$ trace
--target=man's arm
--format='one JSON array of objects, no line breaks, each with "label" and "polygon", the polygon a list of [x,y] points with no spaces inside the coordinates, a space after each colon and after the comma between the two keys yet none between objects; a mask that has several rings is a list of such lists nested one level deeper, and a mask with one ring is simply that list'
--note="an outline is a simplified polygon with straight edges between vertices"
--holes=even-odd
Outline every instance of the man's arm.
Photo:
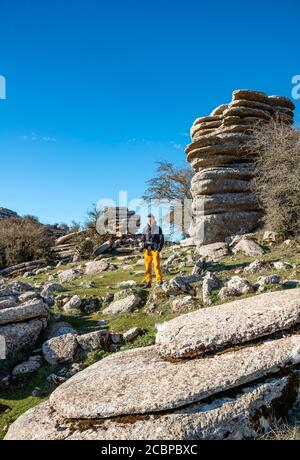
[{"label": "man's arm", "polygon": [[159,251],[162,251],[163,247],[164,247],[165,241],[164,235],[162,230],[160,227],[160,236],[159,234],[160,238]]}]

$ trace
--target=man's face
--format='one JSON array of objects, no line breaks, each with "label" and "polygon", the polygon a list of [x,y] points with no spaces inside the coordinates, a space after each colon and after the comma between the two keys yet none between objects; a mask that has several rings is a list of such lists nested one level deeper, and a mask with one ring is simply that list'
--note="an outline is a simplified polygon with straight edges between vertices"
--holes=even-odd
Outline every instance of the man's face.
[{"label": "man's face", "polygon": [[149,225],[153,225],[154,223],[154,218],[152,217],[148,217],[148,223]]}]

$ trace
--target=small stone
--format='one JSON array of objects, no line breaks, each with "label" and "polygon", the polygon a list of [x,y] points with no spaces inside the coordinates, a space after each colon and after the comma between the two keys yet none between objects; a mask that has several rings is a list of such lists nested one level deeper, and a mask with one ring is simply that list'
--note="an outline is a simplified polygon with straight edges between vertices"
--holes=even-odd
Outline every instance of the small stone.
[{"label": "small stone", "polygon": [[124,341],[128,342],[132,342],[138,337],[144,334],[144,333],[143,329],[136,327],[129,330],[125,333],[123,335]]},{"label": "small stone", "polygon": [[236,295],[241,295],[248,294],[253,292],[253,288],[247,280],[238,276],[236,276],[231,278],[227,284],[227,286],[231,291],[235,291]]},{"label": "small stone", "polygon": [[280,270],[284,271],[293,269],[293,266],[290,264],[286,262],[277,261],[279,262],[274,262],[273,265],[276,270]]},{"label": "small stone", "polygon": [[71,312],[80,313],[81,310],[80,309],[82,302],[80,296],[76,295],[75,295],[65,304],[63,309],[64,309],[65,312]]},{"label": "small stone", "polygon": [[257,260],[253,262],[244,269],[244,272],[250,274],[254,274],[258,272],[262,269],[263,263],[258,260]]},{"label": "small stone", "polygon": [[33,373],[37,371],[41,366],[41,365],[38,359],[29,359],[29,360],[22,363],[18,365],[14,368],[12,373],[14,377],[20,376]]},{"label": "small stone", "polygon": [[104,348],[107,344],[108,340],[108,332],[103,330],[99,331],[97,331],[90,333],[78,336],[77,337],[77,341],[80,347],[85,351],[91,351],[96,350],[100,348]]},{"label": "small stone", "polygon": [[280,284],[281,282],[281,276],[277,274],[272,274],[274,275],[264,276],[260,277],[257,282],[258,284],[259,285],[265,287],[263,286],[268,286],[274,284]]}]

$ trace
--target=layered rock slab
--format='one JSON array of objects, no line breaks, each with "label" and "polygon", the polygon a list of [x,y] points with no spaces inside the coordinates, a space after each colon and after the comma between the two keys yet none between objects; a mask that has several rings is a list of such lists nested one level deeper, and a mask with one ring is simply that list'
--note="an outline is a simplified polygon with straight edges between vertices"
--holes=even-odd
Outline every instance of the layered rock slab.
[{"label": "layered rock slab", "polygon": [[274,292],[235,301],[208,309],[202,309],[179,317],[157,326],[158,330],[156,341],[159,351],[164,357],[183,358],[199,357],[206,353],[210,353],[266,336],[282,330],[287,330],[300,323],[300,289]]},{"label": "layered rock slab", "polygon": [[[225,397],[217,399],[211,403],[198,403],[170,413],[141,417],[123,418],[108,420],[99,420],[94,423],[76,423],[76,421],[68,422],[59,416],[52,408],[48,401],[29,411],[12,424],[5,438],[7,440],[195,440],[252,439],[271,428],[276,414],[276,403],[285,399],[287,394],[294,394],[288,377],[275,379],[243,389],[234,397]],[[287,400],[284,404],[288,407]]]},{"label": "layered rock slab", "polygon": [[46,304],[41,300],[31,301],[18,306],[12,308],[2,309],[0,312],[0,325],[4,325],[6,324],[19,322],[38,317],[48,317],[48,312]]},{"label": "layered rock slab", "polygon": [[209,397],[276,373],[281,369],[300,362],[300,336],[295,336],[268,342],[261,345],[249,347],[210,358],[203,359],[185,360],[174,362],[166,360],[159,355],[155,347],[137,349],[119,353],[103,360],[90,367],[68,380],[51,395],[50,400],[51,407],[62,417],[68,419],[97,419],[109,418],[127,415],[140,415],[172,410],[203,400]]}]

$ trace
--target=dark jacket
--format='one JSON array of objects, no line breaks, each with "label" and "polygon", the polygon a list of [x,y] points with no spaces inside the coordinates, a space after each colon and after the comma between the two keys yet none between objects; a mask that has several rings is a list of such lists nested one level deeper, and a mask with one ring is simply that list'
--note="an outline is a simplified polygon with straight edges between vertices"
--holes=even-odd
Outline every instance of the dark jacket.
[{"label": "dark jacket", "polygon": [[162,231],[161,227],[157,226],[157,225],[152,227],[148,224],[143,230],[141,242],[143,243],[143,249],[146,250],[160,251],[163,249],[165,240],[164,239],[163,231]]}]

